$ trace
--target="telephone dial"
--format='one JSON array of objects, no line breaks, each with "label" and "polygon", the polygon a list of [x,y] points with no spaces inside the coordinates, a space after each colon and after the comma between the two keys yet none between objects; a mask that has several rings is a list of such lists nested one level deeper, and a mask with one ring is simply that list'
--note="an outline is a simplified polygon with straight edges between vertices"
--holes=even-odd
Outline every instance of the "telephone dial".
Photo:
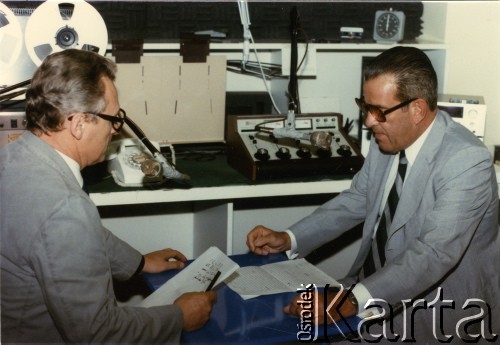
[{"label": "telephone dial", "polygon": [[[149,162],[154,162],[154,158],[149,154],[147,149],[139,139],[128,138],[117,141],[111,142],[108,148],[107,154],[108,166],[108,170],[118,185],[123,186],[142,186],[148,184],[161,182],[164,178],[159,172],[155,173],[150,173],[143,171],[146,169],[158,169],[158,164],[153,168]],[[159,151],[160,148],[157,142],[151,142]]]}]

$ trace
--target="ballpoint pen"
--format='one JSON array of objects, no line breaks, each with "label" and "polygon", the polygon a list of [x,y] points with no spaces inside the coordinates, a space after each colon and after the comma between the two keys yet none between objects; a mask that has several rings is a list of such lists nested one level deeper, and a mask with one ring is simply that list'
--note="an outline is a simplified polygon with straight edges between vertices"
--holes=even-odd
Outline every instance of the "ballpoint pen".
[{"label": "ballpoint pen", "polygon": [[212,289],[220,275],[221,275],[221,272],[219,271],[217,271],[215,275],[211,281],[209,285],[205,291],[210,291]]}]

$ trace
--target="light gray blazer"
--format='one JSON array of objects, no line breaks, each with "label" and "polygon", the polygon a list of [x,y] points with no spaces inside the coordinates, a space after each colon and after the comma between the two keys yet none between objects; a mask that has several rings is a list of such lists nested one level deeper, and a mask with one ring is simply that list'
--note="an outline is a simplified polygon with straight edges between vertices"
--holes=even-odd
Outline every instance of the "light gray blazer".
[{"label": "light gray blazer", "polygon": [[[405,186],[393,221],[389,230],[386,252],[387,264],[368,278],[361,281],[374,297],[383,299],[395,306],[401,300],[427,297],[428,303],[436,298],[437,288],[442,287],[445,298],[456,301],[455,318],[445,315],[452,327],[463,314],[459,311],[467,298],[483,299],[496,311],[494,322],[500,326],[500,239],[498,221],[498,187],[491,156],[486,148],[472,133],[452,120],[446,113],[438,112],[436,121],[405,181]],[[354,178],[350,188],[320,207],[312,214],[290,228],[296,237],[300,256],[306,255],[314,249],[364,221],[363,232],[360,249],[346,281],[354,282],[368,254],[386,181],[394,155],[383,154],[372,140],[369,153],[361,170]],[[419,318],[417,313],[418,322],[429,325],[432,321],[423,316]]]},{"label": "light gray blazer", "polygon": [[1,297],[1,338],[2,342],[159,342],[178,342],[183,322],[182,313],[176,305],[153,308],[118,307],[112,285],[112,278],[123,280],[130,278],[139,266],[141,254],[103,227],[97,209],[86,193],[82,191],[76,179],[65,162],[56,151],[28,131],[19,139],[0,150]]}]

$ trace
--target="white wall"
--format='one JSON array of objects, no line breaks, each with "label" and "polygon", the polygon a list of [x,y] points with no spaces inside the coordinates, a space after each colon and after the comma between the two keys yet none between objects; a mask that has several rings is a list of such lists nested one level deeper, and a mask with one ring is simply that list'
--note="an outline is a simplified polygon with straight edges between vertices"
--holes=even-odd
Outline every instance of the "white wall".
[{"label": "white wall", "polygon": [[447,3],[447,15],[445,31],[445,41],[447,48],[447,54],[445,70],[445,82],[444,89],[446,93],[455,94],[478,95],[484,97],[487,108],[485,142],[486,146],[500,145],[500,1],[453,1]]}]

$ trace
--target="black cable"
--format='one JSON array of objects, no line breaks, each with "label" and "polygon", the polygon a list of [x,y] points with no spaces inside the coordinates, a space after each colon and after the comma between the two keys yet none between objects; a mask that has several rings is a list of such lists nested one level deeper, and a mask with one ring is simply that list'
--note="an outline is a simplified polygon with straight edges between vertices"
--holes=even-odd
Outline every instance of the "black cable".
[{"label": "black cable", "polygon": [[290,77],[288,86],[289,102],[289,111],[293,111],[294,113],[298,113],[300,108],[299,101],[297,94],[298,83],[297,80],[297,61],[298,57],[297,46],[297,39],[299,24],[299,17],[297,7],[293,5],[290,16],[291,23],[290,27],[291,35],[291,45],[290,68]]},{"label": "black cable", "polygon": [[145,134],[133,120],[128,117],[125,117],[124,121],[134,133],[138,138],[147,148],[151,153],[154,157],[155,156],[159,154],[161,155],[161,153],[151,142],[146,136]]},{"label": "black cable", "polygon": [[22,82],[0,89],[0,99],[0,103],[11,99],[24,94],[26,93],[26,89],[13,92],[6,94],[5,93],[9,92],[18,88],[29,85],[31,81],[32,80],[27,80]]}]

